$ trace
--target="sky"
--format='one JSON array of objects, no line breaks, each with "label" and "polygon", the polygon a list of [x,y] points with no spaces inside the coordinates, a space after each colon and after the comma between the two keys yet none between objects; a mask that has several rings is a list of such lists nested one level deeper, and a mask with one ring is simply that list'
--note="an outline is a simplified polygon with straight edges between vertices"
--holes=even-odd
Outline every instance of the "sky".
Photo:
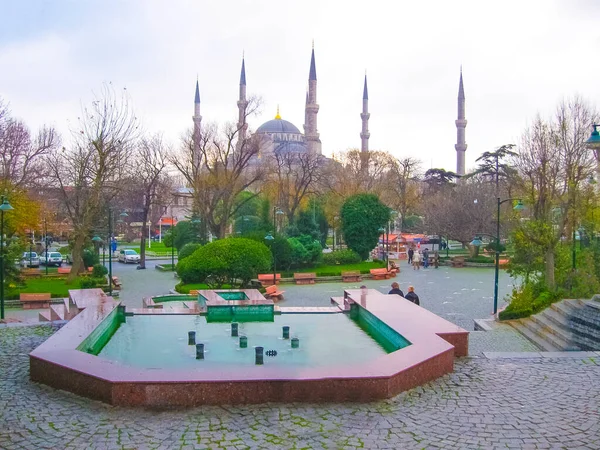
[{"label": "sky", "polygon": [[370,149],[387,151],[398,157],[420,158],[424,170],[433,167],[456,171],[456,124],[459,73],[462,65],[466,98],[466,167],[472,169],[479,154],[509,143],[518,144],[520,135],[537,114],[549,118],[560,101],[580,94],[594,109],[600,107],[600,0],[427,1],[269,0],[102,0],[0,0],[0,98],[7,102],[13,115],[25,121],[33,130],[45,124],[58,128],[66,145],[83,106],[90,103],[106,82],[116,90],[126,89],[146,133],[162,133],[175,149],[192,122],[195,82],[199,81],[203,122],[223,123],[236,121],[241,58],[245,55],[248,94],[262,97],[261,113],[249,119],[250,130],[275,117],[278,104],[281,116],[302,130],[311,48],[314,40],[318,86],[318,126],[324,155],[360,147],[362,95],[365,71],[368,76]]}]

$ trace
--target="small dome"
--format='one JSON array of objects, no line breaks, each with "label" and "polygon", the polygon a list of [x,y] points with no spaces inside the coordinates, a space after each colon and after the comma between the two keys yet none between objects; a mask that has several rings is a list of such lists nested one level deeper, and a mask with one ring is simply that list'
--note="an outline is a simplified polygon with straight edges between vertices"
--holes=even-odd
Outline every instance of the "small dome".
[{"label": "small dome", "polygon": [[285,120],[281,119],[273,119],[262,124],[256,131],[258,133],[282,133],[301,134],[297,127],[291,123]]}]

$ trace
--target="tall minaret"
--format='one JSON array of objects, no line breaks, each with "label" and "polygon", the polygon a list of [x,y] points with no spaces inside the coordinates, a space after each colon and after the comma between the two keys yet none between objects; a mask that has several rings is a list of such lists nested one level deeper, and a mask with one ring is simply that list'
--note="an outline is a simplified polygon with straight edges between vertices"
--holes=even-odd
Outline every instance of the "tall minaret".
[{"label": "tall minaret", "polygon": [[319,134],[317,128],[317,115],[319,110],[319,106],[317,103],[317,84],[316,69],[314,51],[314,43],[313,45],[309,75],[309,83],[308,100],[305,113],[306,121],[304,126],[305,134],[305,139],[309,151],[317,154],[321,154],[321,142],[319,138]]},{"label": "tall minaret", "polygon": [[248,103],[246,96],[246,85],[245,64],[245,60],[243,56],[240,78],[239,93],[239,99],[237,103],[239,111],[238,121],[237,126],[239,131],[238,132],[237,149],[239,150],[246,137],[248,125],[246,121],[246,110]]},{"label": "tall minaret", "polygon": [[467,148],[467,144],[465,142],[465,129],[467,125],[467,121],[465,118],[465,98],[462,73],[462,68],[461,66],[458,99],[458,117],[455,122],[457,129],[457,142],[455,146],[457,154],[457,166],[456,173],[459,175],[465,175],[465,152]]},{"label": "tall minaret", "polygon": [[199,84],[197,79],[195,94],[194,109],[194,116],[192,117],[194,125],[193,134],[193,142],[194,150],[192,158],[195,167],[198,167],[200,160],[201,131],[201,125],[202,117],[200,114],[200,101]]},{"label": "tall minaret", "polygon": [[370,136],[368,129],[368,121],[370,117],[368,110],[368,99],[367,78],[365,73],[364,87],[363,94],[363,103],[361,116],[362,122],[362,130],[360,134],[361,140],[361,152],[365,152],[365,153],[369,151],[368,141]]}]

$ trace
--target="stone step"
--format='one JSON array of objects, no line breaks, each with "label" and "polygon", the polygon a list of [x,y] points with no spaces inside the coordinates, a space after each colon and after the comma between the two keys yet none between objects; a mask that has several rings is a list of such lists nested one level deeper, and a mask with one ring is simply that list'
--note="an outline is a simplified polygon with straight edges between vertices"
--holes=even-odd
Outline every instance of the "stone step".
[{"label": "stone step", "polygon": [[565,329],[569,329],[570,325],[569,321],[566,317],[555,310],[551,308],[547,308],[537,315],[542,316],[557,326]]},{"label": "stone step", "polygon": [[550,305],[550,308],[560,314],[568,318],[573,312],[575,309],[571,303],[567,303],[566,300],[562,300],[564,301],[557,302]]},{"label": "stone step", "polygon": [[50,310],[50,316],[52,321],[59,320],[65,320],[65,309],[66,309],[64,304],[54,304],[56,305],[51,305]]},{"label": "stone step", "polygon": [[569,342],[562,338],[547,331],[541,326],[530,318],[528,319],[520,319],[523,326],[533,333],[537,334],[540,338],[548,343],[559,351],[563,351],[574,348]]},{"label": "stone step", "polygon": [[569,330],[569,326],[567,321],[565,321],[565,325],[557,325],[554,321],[550,320],[542,313],[532,316],[531,315],[531,320],[540,326],[545,333],[549,333],[553,334],[557,336],[569,344],[573,343],[573,333]]},{"label": "stone step", "polygon": [[560,351],[560,349],[556,348],[536,334],[523,325],[519,320],[515,320],[508,323],[526,338],[540,349],[544,351]]},{"label": "stone step", "polygon": [[38,319],[41,322],[49,322],[53,319],[51,319],[50,310],[46,311],[39,312]]}]

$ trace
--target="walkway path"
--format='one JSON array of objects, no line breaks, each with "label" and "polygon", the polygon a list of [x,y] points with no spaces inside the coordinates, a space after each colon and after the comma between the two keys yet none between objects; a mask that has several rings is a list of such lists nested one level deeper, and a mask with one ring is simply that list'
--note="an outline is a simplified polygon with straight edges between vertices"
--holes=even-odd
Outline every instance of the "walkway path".
[{"label": "walkway path", "polygon": [[253,449],[329,448],[406,449],[439,448],[449,449],[536,448],[600,449],[600,358],[568,358],[502,359],[466,358],[457,362],[455,373],[389,400],[364,404],[275,404],[251,406],[193,408],[183,411],[153,411],[112,407],[29,382],[27,353],[53,333],[51,325],[0,328],[0,449],[70,448],[79,449],[188,449],[200,448]]}]

